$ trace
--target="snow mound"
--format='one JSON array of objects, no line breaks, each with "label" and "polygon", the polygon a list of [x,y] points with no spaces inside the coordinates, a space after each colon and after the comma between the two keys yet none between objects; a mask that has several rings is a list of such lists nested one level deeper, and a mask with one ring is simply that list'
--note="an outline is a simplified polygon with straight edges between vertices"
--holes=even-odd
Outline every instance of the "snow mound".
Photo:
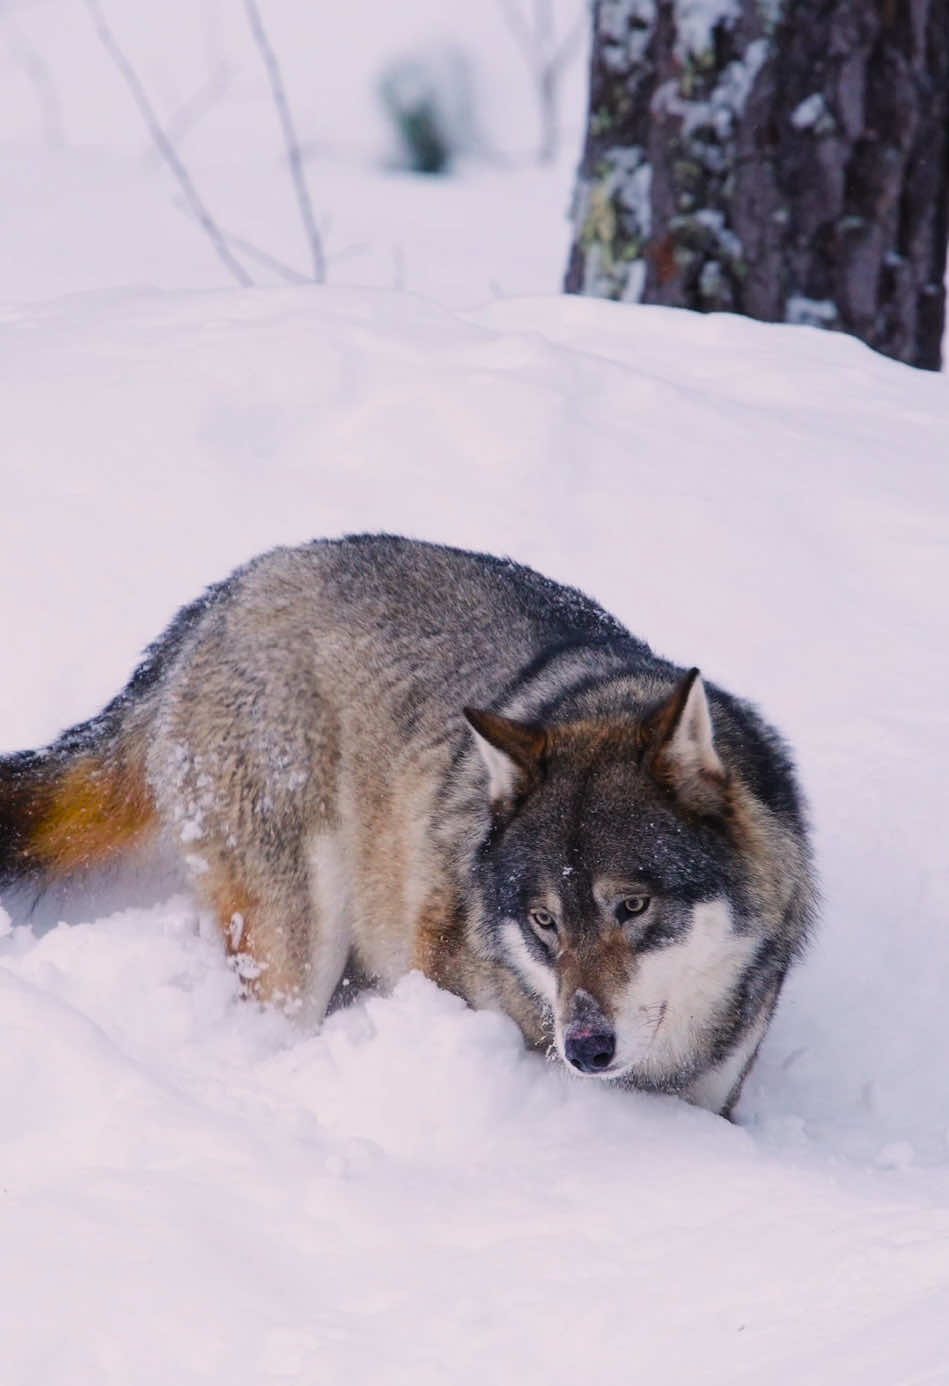
[{"label": "snow mound", "polygon": [[945,1082],[945,707],[949,389],[841,339],[809,331],[566,299],[507,301],[462,314],[393,292],[337,290],[91,295],[8,310],[0,325],[5,446],[2,731],[5,749],[39,743],[102,706],[176,607],[258,549],[323,534],[378,527],[510,554],[591,592],[662,652],[759,701],[795,744],[813,810],[825,895],[823,927],[809,961],[793,977],[734,1127],[673,1100],[602,1089],[523,1051],[514,1027],[409,976],[389,998],[361,997],[312,1035],[241,1002],[219,941],[170,879],[124,895],[118,883],[92,883],[71,897],[5,898],[0,923],[0,1173],[6,1266],[0,1320],[6,1383],[345,1383],[605,1382],[874,1386],[949,1378],[942,1321],[949,1280],[949,1095]]}]

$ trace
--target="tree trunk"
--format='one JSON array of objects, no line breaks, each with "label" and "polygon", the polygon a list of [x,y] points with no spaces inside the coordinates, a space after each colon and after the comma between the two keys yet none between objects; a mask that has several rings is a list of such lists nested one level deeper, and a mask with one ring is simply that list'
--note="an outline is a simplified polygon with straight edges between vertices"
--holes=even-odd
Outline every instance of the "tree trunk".
[{"label": "tree trunk", "polygon": [[758,319],[812,324],[854,333],[877,350],[915,366],[938,369],[944,324],[949,164],[949,0],[596,0],[587,137],[575,194],[574,239],[565,281],[566,291],[708,311],[729,309]]}]

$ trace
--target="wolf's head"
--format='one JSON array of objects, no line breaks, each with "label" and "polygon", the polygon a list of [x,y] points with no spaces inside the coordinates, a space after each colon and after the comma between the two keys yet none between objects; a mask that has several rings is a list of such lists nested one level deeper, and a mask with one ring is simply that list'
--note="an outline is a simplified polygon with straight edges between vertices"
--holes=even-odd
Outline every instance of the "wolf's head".
[{"label": "wolf's head", "polygon": [[718,752],[705,689],[694,669],[668,694],[628,715],[585,718],[542,726],[467,708],[488,773],[493,823],[477,868],[493,947],[553,1015],[555,1047],[568,1065],[578,1073],[666,1087],[682,1086],[718,1056],[749,1017],[749,978],[762,967],[794,888],[781,856],[791,839]]}]

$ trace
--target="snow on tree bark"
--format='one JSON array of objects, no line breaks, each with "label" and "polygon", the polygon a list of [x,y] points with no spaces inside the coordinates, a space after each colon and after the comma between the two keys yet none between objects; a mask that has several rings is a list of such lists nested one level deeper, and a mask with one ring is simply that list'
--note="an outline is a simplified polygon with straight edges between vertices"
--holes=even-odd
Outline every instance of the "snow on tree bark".
[{"label": "snow on tree bark", "polygon": [[807,323],[851,332],[888,356],[938,370],[944,322],[949,162],[949,0],[595,0],[588,129],[573,207],[574,237],[565,283],[568,292],[712,311],[730,310],[768,321]]}]

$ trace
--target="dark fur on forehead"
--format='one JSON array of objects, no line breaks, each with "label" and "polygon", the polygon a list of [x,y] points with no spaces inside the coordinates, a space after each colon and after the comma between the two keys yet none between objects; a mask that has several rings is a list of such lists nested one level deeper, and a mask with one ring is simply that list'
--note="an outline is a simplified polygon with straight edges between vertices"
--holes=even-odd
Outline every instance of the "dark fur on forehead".
[{"label": "dark fur on forehead", "polygon": [[594,914],[593,886],[598,878],[610,877],[652,887],[659,894],[688,903],[726,894],[740,907],[743,880],[738,857],[724,824],[702,818],[682,808],[642,765],[642,746],[636,723],[575,722],[549,727],[544,780],[493,833],[480,862],[481,882],[501,915],[515,917],[524,915],[529,898],[554,885],[574,913]]},{"label": "dark fur on forehead", "polygon": [[[553,736],[570,725],[586,728],[607,723],[621,742],[631,734],[639,737],[643,754],[647,748],[650,715],[694,674],[655,656],[638,642],[627,640],[602,645],[598,653],[603,667],[583,667],[557,688],[529,702],[530,720],[547,726]],[[755,797],[800,835],[807,827],[803,801],[788,747],[779,733],[762,719],[754,706],[707,681],[704,685],[713,724],[715,747],[727,770],[738,775]]]}]

